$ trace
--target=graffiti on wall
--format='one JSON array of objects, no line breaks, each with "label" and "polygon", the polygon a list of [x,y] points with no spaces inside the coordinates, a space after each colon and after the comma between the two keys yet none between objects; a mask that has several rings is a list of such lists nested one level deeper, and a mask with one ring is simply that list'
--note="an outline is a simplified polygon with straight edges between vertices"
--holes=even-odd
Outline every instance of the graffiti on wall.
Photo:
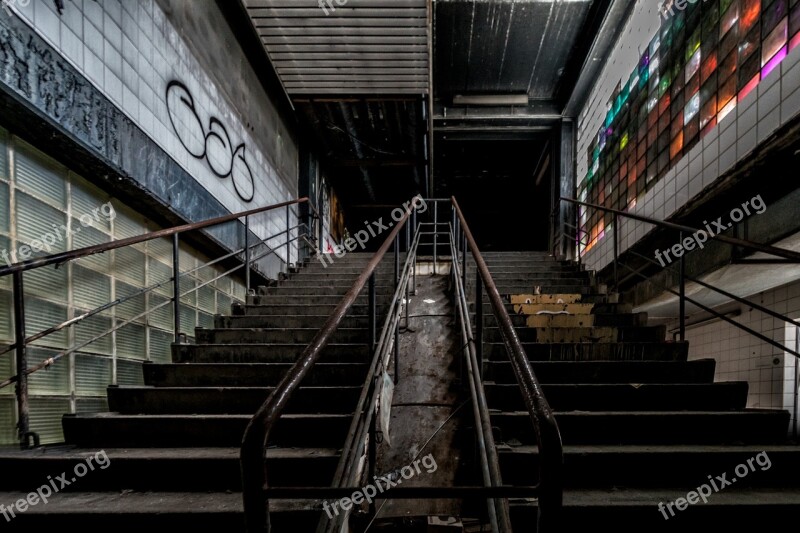
[{"label": "graffiti on wall", "polygon": [[192,157],[201,160],[205,159],[209,167],[216,176],[221,179],[231,178],[235,192],[243,202],[249,202],[253,199],[255,186],[252,172],[246,160],[246,147],[243,142],[234,148],[231,138],[222,122],[216,117],[210,117],[206,130],[196,108],[194,99],[188,88],[181,82],[174,80],[168,83],[166,90],[166,101],[170,122],[182,145]]}]

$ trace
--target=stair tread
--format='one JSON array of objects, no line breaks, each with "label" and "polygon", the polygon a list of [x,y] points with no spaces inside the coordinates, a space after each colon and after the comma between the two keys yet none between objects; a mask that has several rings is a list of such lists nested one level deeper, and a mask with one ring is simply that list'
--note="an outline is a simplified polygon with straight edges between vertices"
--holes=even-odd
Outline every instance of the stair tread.
[{"label": "stair tread", "polygon": [[[670,502],[680,498],[685,498],[687,493],[686,488],[659,489],[643,488],[618,488],[613,490],[597,489],[568,488],[564,490],[564,506],[598,507],[611,506],[629,507],[642,505],[650,507],[659,502]],[[737,489],[730,486],[725,489],[715,493],[703,506],[777,505],[800,505],[800,489],[786,488],[753,488]],[[510,505],[527,505],[519,500],[511,500]]]},{"label": "stair tread", "polygon": [[[68,416],[74,419],[119,419],[123,418],[134,419],[149,419],[153,418],[164,419],[215,419],[224,420],[231,419],[252,420],[253,414],[123,414],[112,412],[100,412],[98,413],[82,413]],[[325,418],[336,419],[351,419],[353,414],[333,413],[287,413],[281,415],[281,419],[298,419],[296,420]]]},{"label": "stair tread", "polygon": [[[29,506],[24,515],[161,515],[195,513],[224,513],[239,514],[243,512],[242,494],[233,492],[214,492],[206,493],[184,492],[146,492],[124,491],[119,493],[109,492],[62,492],[48,501],[47,505]],[[270,512],[278,512],[315,510],[320,507],[315,500],[275,500],[270,502]],[[0,492],[0,501],[14,502],[27,497],[28,493],[18,492]]]},{"label": "stair tread", "polygon": [[[660,445],[622,444],[586,444],[580,445],[568,444],[563,446],[564,455],[591,455],[614,454],[672,454],[676,453],[705,455],[710,454],[739,454],[743,453],[755,455],[762,452],[767,452],[768,454],[789,452],[800,453],[800,445],[787,444],[747,445],[669,444]],[[538,454],[538,445],[523,445],[517,446],[497,445],[498,454]]]},{"label": "stair tread", "polygon": [[[240,447],[199,447],[195,448],[103,448],[111,462],[128,459],[172,460],[218,459],[239,461],[241,451]],[[20,459],[41,460],[82,460],[89,456],[94,456],[99,449],[64,446],[48,447],[32,450],[0,449],[0,460]],[[289,459],[313,457],[339,457],[340,453],[338,449],[328,448],[271,447],[267,449],[267,457],[279,459]]]}]

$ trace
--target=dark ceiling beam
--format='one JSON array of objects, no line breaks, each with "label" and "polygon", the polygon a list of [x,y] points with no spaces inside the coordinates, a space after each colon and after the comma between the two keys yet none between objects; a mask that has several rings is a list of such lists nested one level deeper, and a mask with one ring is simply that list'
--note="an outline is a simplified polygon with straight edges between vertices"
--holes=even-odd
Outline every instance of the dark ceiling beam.
[{"label": "dark ceiling beam", "polygon": [[350,168],[357,167],[359,168],[368,167],[372,168],[377,167],[411,167],[418,166],[420,161],[413,159],[331,159],[327,161],[327,165],[332,168]]},{"label": "dark ceiling beam", "polygon": [[464,118],[509,117],[546,117],[550,118],[561,117],[561,106],[554,100],[531,99],[527,106],[454,106],[446,105],[439,101],[434,104],[434,120],[446,118]]},{"label": "dark ceiling beam", "polygon": [[576,117],[584,105],[615,44],[618,40],[633,9],[636,0],[612,0],[610,5],[588,53],[579,69],[579,76],[570,88],[570,92],[562,109],[564,117]]},{"label": "dark ceiling beam", "polygon": [[555,93],[555,98],[561,110],[566,105],[580,76],[593,45],[597,38],[604,21],[614,0],[593,0],[590,5],[589,10],[568,59]]}]

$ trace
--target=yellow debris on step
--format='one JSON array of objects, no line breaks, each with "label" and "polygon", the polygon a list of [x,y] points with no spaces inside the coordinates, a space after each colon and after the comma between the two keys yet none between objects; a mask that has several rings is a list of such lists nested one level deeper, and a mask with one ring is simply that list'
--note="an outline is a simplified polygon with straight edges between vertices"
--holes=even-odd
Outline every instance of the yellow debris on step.
[{"label": "yellow debris on step", "polygon": [[526,327],[545,328],[569,328],[592,327],[594,326],[595,315],[546,314],[541,315],[531,315],[526,318]]},{"label": "yellow debris on step", "polygon": [[575,315],[586,315],[591,314],[595,304],[575,303],[564,303],[562,304],[520,304],[514,305],[514,312],[517,314],[531,315],[544,314],[558,314],[556,313]]},{"label": "yellow debris on step", "polygon": [[581,294],[538,294],[513,294],[509,296],[510,303],[515,304],[552,304],[563,303],[568,304],[581,302]]}]

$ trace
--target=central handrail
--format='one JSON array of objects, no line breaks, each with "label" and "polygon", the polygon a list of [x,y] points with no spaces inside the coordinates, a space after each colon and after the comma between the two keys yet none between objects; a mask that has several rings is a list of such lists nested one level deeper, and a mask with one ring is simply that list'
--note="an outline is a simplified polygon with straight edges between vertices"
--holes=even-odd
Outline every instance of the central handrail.
[{"label": "central handrail", "polygon": [[553,412],[536,377],[527,355],[522,345],[497,288],[456,199],[452,197],[451,201],[468,247],[471,252],[484,287],[497,320],[502,339],[506,347],[510,361],[533,425],[537,440],[539,463],[538,527],[536,531],[555,531],[563,499],[562,477],[563,473],[563,447],[560,432]]},{"label": "central handrail", "polygon": [[396,224],[386,239],[301,355],[249,422],[243,437],[240,458],[246,531],[252,533],[270,531],[269,502],[265,492],[268,486],[266,451],[270,433],[292,395],[299,387],[305,377],[315,365],[323,350],[331,340],[340,323],[352,306],[410,216],[412,210],[406,210],[403,216]]}]

